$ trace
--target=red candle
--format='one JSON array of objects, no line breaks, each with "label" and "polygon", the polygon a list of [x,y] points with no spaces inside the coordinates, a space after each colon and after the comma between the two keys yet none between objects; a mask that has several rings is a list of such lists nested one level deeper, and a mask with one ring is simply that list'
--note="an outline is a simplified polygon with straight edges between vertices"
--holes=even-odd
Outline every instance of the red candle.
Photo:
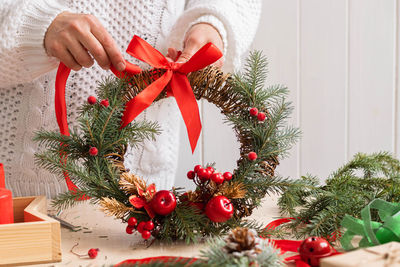
[{"label": "red candle", "polygon": [[0,224],[7,224],[12,223],[14,222],[13,209],[13,202],[12,195],[11,191],[5,188],[5,177],[4,172],[3,165],[4,164],[0,163]]}]

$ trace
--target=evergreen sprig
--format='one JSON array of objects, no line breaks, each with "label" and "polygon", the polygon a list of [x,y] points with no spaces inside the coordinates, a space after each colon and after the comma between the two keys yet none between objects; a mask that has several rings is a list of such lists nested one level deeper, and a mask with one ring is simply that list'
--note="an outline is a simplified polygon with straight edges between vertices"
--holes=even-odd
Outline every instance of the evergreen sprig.
[{"label": "evergreen sprig", "polygon": [[[283,227],[289,229],[296,237],[301,238],[312,235],[326,237],[337,237],[341,230],[341,221],[346,214],[356,217],[359,217],[361,210],[376,197],[391,202],[400,202],[400,162],[387,152],[368,154],[357,153],[352,160],[331,174],[327,180],[325,185],[320,185],[319,181],[316,177],[310,176],[301,177],[295,184],[290,185],[280,198],[278,203],[283,215],[297,218]],[[373,214],[373,220],[378,219],[377,214]]]}]

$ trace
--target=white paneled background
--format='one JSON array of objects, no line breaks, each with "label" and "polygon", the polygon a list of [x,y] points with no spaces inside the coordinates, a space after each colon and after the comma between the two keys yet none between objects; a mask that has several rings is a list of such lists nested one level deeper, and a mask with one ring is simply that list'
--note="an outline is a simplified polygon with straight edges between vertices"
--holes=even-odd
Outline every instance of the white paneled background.
[{"label": "white paneled background", "polygon": [[[308,173],[316,175],[323,180],[333,171],[358,152],[392,151],[399,158],[400,148],[400,97],[399,93],[400,75],[399,65],[400,57],[400,0],[264,0],[260,24],[252,48],[262,50],[269,60],[269,77],[266,84],[286,84],[290,90],[290,99],[294,104],[295,109],[290,122],[300,127],[303,133],[302,138],[292,150],[290,156],[282,161],[278,169],[281,174],[295,178]],[[214,106],[207,103],[201,103],[203,126],[202,140],[194,155],[191,155],[184,126],[181,130],[182,142],[178,175],[176,185],[187,186],[191,184],[186,178],[186,172],[197,163],[215,162],[221,171],[232,171],[239,156],[238,145],[232,130],[222,122],[222,117]]]}]

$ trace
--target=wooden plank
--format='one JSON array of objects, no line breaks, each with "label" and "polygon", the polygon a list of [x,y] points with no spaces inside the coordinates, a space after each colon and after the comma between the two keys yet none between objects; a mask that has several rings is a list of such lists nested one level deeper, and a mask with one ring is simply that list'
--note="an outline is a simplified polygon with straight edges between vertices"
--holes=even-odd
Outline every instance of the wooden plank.
[{"label": "wooden plank", "polygon": [[344,161],[345,147],[344,148],[345,138],[344,130],[345,120],[344,104],[345,96],[345,71],[346,61],[345,57],[346,45],[345,25],[346,17],[346,0],[305,0],[300,2],[300,59],[300,76],[301,98],[300,117],[303,136],[301,143],[301,174],[311,173],[318,176],[323,180]]},{"label": "wooden plank", "polygon": [[351,0],[350,5],[350,15],[349,24],[350,28],[349,75],[349,150],[350,156],[358,152],[364,152],[368,153],[385,150],[392,151],[393,115],[393,82],[394,34],[394,26],[395,18],[393,10],[395,10],[395,0],[384,1],[376,0]]}]

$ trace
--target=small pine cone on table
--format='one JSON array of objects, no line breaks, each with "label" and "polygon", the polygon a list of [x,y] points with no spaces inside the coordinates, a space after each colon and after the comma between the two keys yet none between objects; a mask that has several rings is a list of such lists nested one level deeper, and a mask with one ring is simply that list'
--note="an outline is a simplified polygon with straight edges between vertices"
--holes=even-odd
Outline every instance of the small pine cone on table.
[{"label": "small pine cone on table", "polygon": [[225,239],[226,244],[223,249],[227,253],[239,258],[245,256],[249,258],[255,258],[262,251],[260,247],[261,240],[258,236],[256,231],[252,229],[237,227],[229,233],[229,234]]}]

